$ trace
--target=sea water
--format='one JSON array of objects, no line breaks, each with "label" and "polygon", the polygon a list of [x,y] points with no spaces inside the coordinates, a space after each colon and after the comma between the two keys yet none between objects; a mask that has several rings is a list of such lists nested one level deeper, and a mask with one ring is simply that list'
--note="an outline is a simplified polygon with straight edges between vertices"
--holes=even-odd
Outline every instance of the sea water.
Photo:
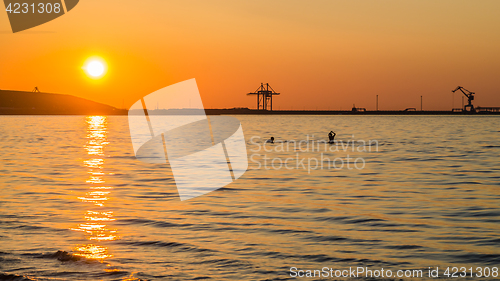
[{"label": "sea water", "polygon": [[[235,116],[241,121],[246,139],[249,162],[248,171],[237,181],[211,193],[186,201],[179,200],[173,176],[167,165],[143,163],[134,158],[126,116],[0,116],[0,280],[289,280],[300,274],[316,274],[328,269],[333,274],[351,269],[392,272],[394,280],[396,272],[421,271],[425,280],[431,270],[438,270],[441,278],[447,268],[493,270],[500,265],[500,118],[482,116]],[[326,144],[330,130],[337,132],[336,143]],[[273,144],[265,143],[271,136],[277,141]]]}]

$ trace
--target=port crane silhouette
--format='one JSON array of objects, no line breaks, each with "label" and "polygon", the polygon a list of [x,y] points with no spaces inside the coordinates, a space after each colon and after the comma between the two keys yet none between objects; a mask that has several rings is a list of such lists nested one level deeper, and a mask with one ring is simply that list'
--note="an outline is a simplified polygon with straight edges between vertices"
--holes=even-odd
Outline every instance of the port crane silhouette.
[{"label": "port crane silhouette", "polygon": [[280,93],[275,92],[273,88],[268,84],[270,83],[263,84],[265,83],[261,83],[261,85],[256,91],[252,93],[248,93],[247,95],[257,95],[257,110],[268,110],[272,111],[273,105],[272,98],[273,100],[273,95],[280,95]]},{"label": "port crane silhouette", "polygon": [[474,97],[475,93],[468,90],[460,86],[458,86],[455,90],[451,91],[454,93],[459,90],[468,98],[468,104],[464,106],[464,111],[468,111],[467,109],[472,112],[475,112],[475,109],[473,104],[472,103],[473,99],[474,101]]}]

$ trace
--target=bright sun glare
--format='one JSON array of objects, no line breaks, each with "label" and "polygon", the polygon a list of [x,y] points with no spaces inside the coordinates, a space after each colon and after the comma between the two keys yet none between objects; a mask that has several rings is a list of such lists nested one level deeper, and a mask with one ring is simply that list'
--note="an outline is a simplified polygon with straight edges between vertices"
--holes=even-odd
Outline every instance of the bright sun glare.
[{"label": "bright sun glare", "polygon": [[90,60],[86,65],[84,68],[86,70],[87,74],[94,78],[97,78],[103,76],[105,72],[105,66],[101,61],[97,60]]}]

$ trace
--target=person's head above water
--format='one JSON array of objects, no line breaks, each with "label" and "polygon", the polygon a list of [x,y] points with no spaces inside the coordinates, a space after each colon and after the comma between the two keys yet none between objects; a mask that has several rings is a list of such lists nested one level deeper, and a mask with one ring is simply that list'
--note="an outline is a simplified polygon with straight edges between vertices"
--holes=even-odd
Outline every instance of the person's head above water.
[{"label": "person's head above water", "polygon": [[274,143],[274,137],[272,137],[265,142],[267,143]]},{"label": "person's head above water", "polygon": [[328,134],[329,141],[332,143],[333,142],[336,135],[336,133],[332,131]]}]

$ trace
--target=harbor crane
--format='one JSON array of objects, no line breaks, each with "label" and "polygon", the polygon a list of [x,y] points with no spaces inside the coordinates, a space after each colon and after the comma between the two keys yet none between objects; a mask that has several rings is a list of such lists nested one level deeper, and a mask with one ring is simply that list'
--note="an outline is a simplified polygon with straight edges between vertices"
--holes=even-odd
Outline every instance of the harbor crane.
[{"label": "harbor crane", "polygon": [[468,90],[460,86],[458,86],[455,90],[451,91],[454,93],[459,90],[468,98],[468,104],[463,106],[465,107],[462,109],[465,111],[475,112],[475,109],[472,103],[472,102],[474,99],[474,97],[475,93]]},{"label": "harbor crane", "polygon": [[273,100],[273,95],[280,95],[280,93],[275,92],[273,88],[268,84],[270,83],[263,84],[265,83],[261,83],[261,85],[256,91],[252,93],[248,93],[247,95],[257,95],[257,110],[268,110],[272,111],[273,105],[272,98]]}]

